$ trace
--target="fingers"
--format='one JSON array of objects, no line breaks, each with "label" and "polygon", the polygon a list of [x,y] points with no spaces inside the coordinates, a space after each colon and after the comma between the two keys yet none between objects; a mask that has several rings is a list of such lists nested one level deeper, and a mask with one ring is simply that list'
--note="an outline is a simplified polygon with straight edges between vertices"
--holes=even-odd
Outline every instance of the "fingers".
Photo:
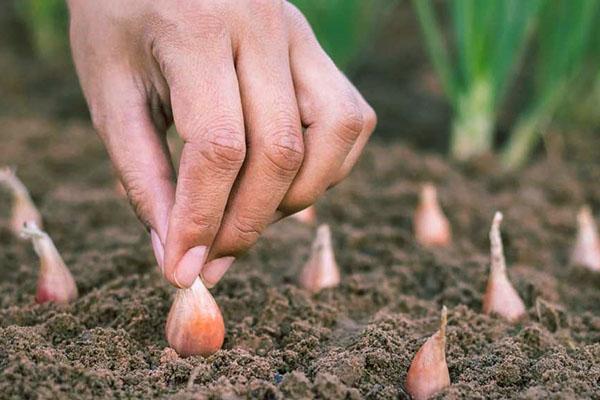
[{"label": "fingers", "polygon": [[130,202],[139,218],[150,230],[153,247],[159,266],[163,267],[164,245],[167,235],[169,213],[174,201],[174,175],[169,153],[164,140],[164,132],[159,132],[154,122],[145,97],[131,80],[127,78],[130,74],[122,74],[112,71],[101,78],[103,83],[101,91],[94,93],[94,101],[90,104],[95,127],[105,144],[112,161],[126,190]]},{"label": "fingers", "polygon": [[[237,57],[237,71],[242,99],[248,145],[246,161],[238,179],[228,205],[218,234],[212,247],[210,258],[218,258],[204,267],[202,273],[205,283],[210,286],[216,283],[233,261],[233,257],[219,258],[225,256],[234,256],[243,252],[252,246],[269,223],[289,188],[302,163],[304,150],[300,118],[288,60],[288,49],[286,29],[282,13],[279,18],[258,18],[265,23],[246,34],[241,41]],[[254,16],[258,12],[283,13],[280,8],[254,10]]]},{"label": "fingers", "polygon": [[244,126],[238,86],[229,43],[226,37],[219,35],[214,39],[224,39],[221,43],[213,41],[194,43],[194,51],[179,51],[177,46],[171,46],[172,54],[162,56],[169,61],[163,68],[170,87],[174,121],[178,131],[185,142],[181,156],[175,202],[170,216],[165,255],[165,277],[177,287],[189,287],[198,276],[208,254],[209,249],[219,228],[231,189],[245,158]]},{"label": "fingers", "polygon": [[355,163],[376,124],[375,114],[320,47],[308,24],[300,13],[292,6],[287,6],[287,14],[290,27],[290,61],[302,122],[307,128],[305,134],[305,155],[304,162],[282,204],[280,209],[287,214],[303,209],[310,205],[330,187],[335,184],[347,174]]},{"label": "fingers", "polygon": [[356,90],[356,96],[358,100],[358,104],[363,117],[363,128],[350,152],[346,157],[340,169],[333,179],[332,186],[337,184],[346,178],[349,174],[358,160],[376,127],[377,123],[377,115],[373,109]]}]

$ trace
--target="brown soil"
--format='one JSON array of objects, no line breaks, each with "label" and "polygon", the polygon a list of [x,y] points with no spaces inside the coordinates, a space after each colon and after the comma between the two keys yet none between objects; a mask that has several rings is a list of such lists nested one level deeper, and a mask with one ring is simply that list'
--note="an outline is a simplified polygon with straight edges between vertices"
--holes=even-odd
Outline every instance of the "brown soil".
[{"label": "brown soil", "polygon": [[[527,168],[521,175],[503,175],[492,158],[466,167],[450,164],[444,158],[410,146],[444,149],[449,112],[425,63],[421,39],[407,1],[394,16],[394,22],[371,47],[366,65],[353,72],[356,83],[380,114],[380,129],[352,176],[318,204],[319,220],[331,224],[338,261],[344,272],[341,286],[313,296],[297,287],[296,278],[309,250],[314,229],[289,219],[269,228],[257,246],[241,260],[213,292],[225,315],[227,335],[223,350],[209,358],[180,358],[168,348],[162,331],[174,291],[158,274],[146,234],[126,203],[114,190],[114,179],[105,152],[87,123],[75,119],[85,112],[72,70],[42,68],[27,51],[1,43],[25,35],[13,24],[8,24],[0,1],[0,164],[15,164],[45,217],[46,226],[75,276],[81,295],[71,306],[37,305],[33,302],[38,262],[30,245],[12,237],[7,228],[9,197],[0,190],[0,399],[112,398],[237,399],[362,399],[407,398],[403,386],[409,363],[417,349],[436,328],[442,304],[449,306],[447,358],[453,385],[440,394],[439,398],[600,398],[600,275],[567,264],[578,209],[585,201],[600,211],[600,135],[569,134],[563,147],[549,142],[550,155]],[[480,313],[488,266],[488,228],[496,209],[506,213],[503,229],[510,276],[529,309],[527,319],[514,326]],[[420,183],[430,180],[439,185],[441,200],[454,228],[455,242],[449,249],[430,251],[415,244],[411,232],[411,217]]]},{"label": "brown soil", "polygon": [[[286,398],[371,399],[406,398],[402,387],[410,360],[420,345],[435,330],[442,303],[450,307],[447,354],[452,386],[439,395],[448,398],[600,398],[600,275],[567,264],[577,208],[586,201],[600,208],[600,136],[577,136],[565,146],[569,161],[541,160],[519,176],[499,174],[493,159],[468,167],[451,166],[441,157],[413,150],[401,144],[372,144],[353,175],[318,204],[319,220],[331,224],[338,260],[343,270],[342,286],[313,296],[297,287],[296,278],[308,252],[313,229],[290,219],[271,227],[253,250],[241,260],[213,292],[224,313],[228,332],[223,350],[209,358],[179,359],[165,343],[163,328],[173,291],[158,275],[147,236],[123,199],[114,191],[111,168],[100,143],[86,124],[47,119],[7,117],[0,119],[0,161],[17,166],[45,217],[47,227],[75,277],[82,297],[68,307],[32,303],[38,263],[30,245],[13,238],[7,229],[8,197],[3,193],[0,213],[0,398],[6,398],[243,398]],[[488,266],[488,226],[495,209],[505,211],[504,236],[511,278],[528,307],[528,317],[516,327],[480,313]],[[429,251],[415,244],[411,234],[411,216],[420,182],[434,180],[455,232],[455,244],[448,249]]]}]

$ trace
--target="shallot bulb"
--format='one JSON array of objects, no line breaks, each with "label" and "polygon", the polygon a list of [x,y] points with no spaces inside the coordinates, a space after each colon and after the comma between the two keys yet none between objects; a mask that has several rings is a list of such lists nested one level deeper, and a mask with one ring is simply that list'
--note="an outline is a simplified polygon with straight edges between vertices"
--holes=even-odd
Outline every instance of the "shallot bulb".
[{"label": "shallot bulb", "polygon": [[35,222],[26,222],[21,231],[21,237],[32,241],[34,249],[40,259],[40,272],[38,278],[36,294],[35,299],[37,303],[51,302],[60,303],[66,303],[78,298],[78,291],[74,280],[69,270],[66,266],[62,258],[49,235],[40,229]]},{"label": "shallot bulb", "polygon": [[166,337],[170,345],[179,355],[184,357],[197,355],[208,356],[218,351],[223,344],[225,333],[224,321],[220,310],[215,300],[199,278],[197,278],[190,288],[178,289],[175,298],[168,315],[166,326]]},{"label": "shallot bulb", "polygon": [[300,283],[302,287],[314,293],[318,292],[325,288],[336,287],[340,282],[340,272],[336,262],[333,250],[330,229],[328,225],[324,224],[318,227],[316,237],[312,245],[310,258],[303,268],[300,277]]},{"label": "shallot bulb", "polygon": [[516,322],[524,315],[526,311],[524,303],[517,292],[512,285],[508,278],[506,268],[506,263],[503,251],[503,245],[500,230],[500,225],[503,219],[502,213],[496,212],[489,235],[491,244],[491,268],[486,290],[483,301],[483,310],[485,314],[497,314],[510,322]]},{"label": "shallot bulb", "polygon": [[437,191],[434,185],[430,183],[427,183],[422,186],[420,197],[420,202],[415,212],[413,223],[414,232],[417,242],[426,247],[441,247],[448,246],[452,240],[452,234],[449,222],[439,204],[438,200]]},{"label": "shallot bulb", "polygon": [[597,227],[594,220],[592,212],[589,206],[583,206],[577,217],[578,223],[578,232],[576,242],[571,255],[571,260],[572,264],[582,266],[594,271],[600,271],[600,239]]},{"label": "shallot bulb", "polygon": [[408,370],[405,388],[414,400],[425,400],[433,396],[451,384],[449,374],[445,353],[446,337],[447,313],[447,309],[444,305],[442,309],[440,326],[439,330],[426,341],[417,352]]},{"label": "shallot bulb", "polygon": [[8,167],[0,168],[0,185],[4,186],[11,191],[13,199],[12,213],[10,223],[11,231],[18,237],[25,223],[29,221],[34,222],[38,227],[42,227],[42,218],[40,213],[34,204],[26,187],[16,175],[15,170]]},{"label": "shallot bulb", "polygon": [[294,214],[292,214],[292,217],[300,222],[304,223],[308,225],[312,225],[316,224],[317,220],[316,209],[314,205],[312,205]]}]

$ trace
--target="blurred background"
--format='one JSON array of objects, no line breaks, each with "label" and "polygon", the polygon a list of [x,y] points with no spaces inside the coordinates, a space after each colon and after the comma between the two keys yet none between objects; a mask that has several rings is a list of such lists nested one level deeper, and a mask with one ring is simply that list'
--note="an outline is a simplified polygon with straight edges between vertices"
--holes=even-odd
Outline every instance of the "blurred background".
[{"label": "blurred background", "polygon": [[[401,139],[415,146],[445,152],[455,159],[463,161],[495,153],[507,169],[518,169],[551,143],[560,142],[561,135],[592,134],[600,122],[600,23],[600,0],[466,0],[444,1],[412,0],[293,0],[310,21],[324,48],[357,85],[379,114],[380,122],[376,137],[380,140]],[[68,41],[68,14],[63,0],[2,0],[0,6],[0,115],[42,115],[60,119],[89,118],[70,59]]]}]

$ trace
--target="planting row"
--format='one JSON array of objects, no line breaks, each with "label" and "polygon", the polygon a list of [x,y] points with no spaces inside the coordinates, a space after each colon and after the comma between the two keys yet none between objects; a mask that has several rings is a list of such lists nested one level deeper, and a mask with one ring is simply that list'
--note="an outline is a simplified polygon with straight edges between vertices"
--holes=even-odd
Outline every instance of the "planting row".
[{"label": "planting row", "polygon": [[[39,303],[49,302],[66,303],[78,298],[76,283],[49,235],[42,230],[42,216],[34,204],[25,185],[17,178],[15,171],[4,167],[0,172],[0,185],[10,190],[14,200],[11,217],[10,228],[17,237],[32,241],[34,249],[40,259],[40,264],[35,301]],[[219,350],[222,346],[225,334],[225,325],[220,309],[201,279],[197,278],[190,288],[178,289],[167,318],[166,329],[166,338],[172,348],[183,357],[197,355],[208,356]],[[526,306],[508,278],[500,227],[503,217],[498,211],[494,216],[489,235],[490,241],[491,266],[487,285],[483,298],[483,312],[500,316],[512,324],[518,321],[526,314]],[[416,354],[408,370],[405,387],[414,399],[426,399],[451,384],[445,355],[447,312],[445,305],[441,312],[440,328],[422,346]],[[326,288],[335,288],[341,281],[340,270],[336,262],[329,225],[323,224],[317,228],[310,256],[299,277],[299,284],[308,291],[315,293]],[[421,245],[428,248],[449,246],[452,242],[452,232],[450,224],[439,205],[436,188],[429,183],[422,186],[420,202],[414,214],[413,226],[415,239]],[[590,207],[583,207],[578,216],[579,229],[571,257],[573,264],[600,272],[600,240]],[[313,206],[293,216],[298,220],[311,226],[316,224],[317,216]]]}]

